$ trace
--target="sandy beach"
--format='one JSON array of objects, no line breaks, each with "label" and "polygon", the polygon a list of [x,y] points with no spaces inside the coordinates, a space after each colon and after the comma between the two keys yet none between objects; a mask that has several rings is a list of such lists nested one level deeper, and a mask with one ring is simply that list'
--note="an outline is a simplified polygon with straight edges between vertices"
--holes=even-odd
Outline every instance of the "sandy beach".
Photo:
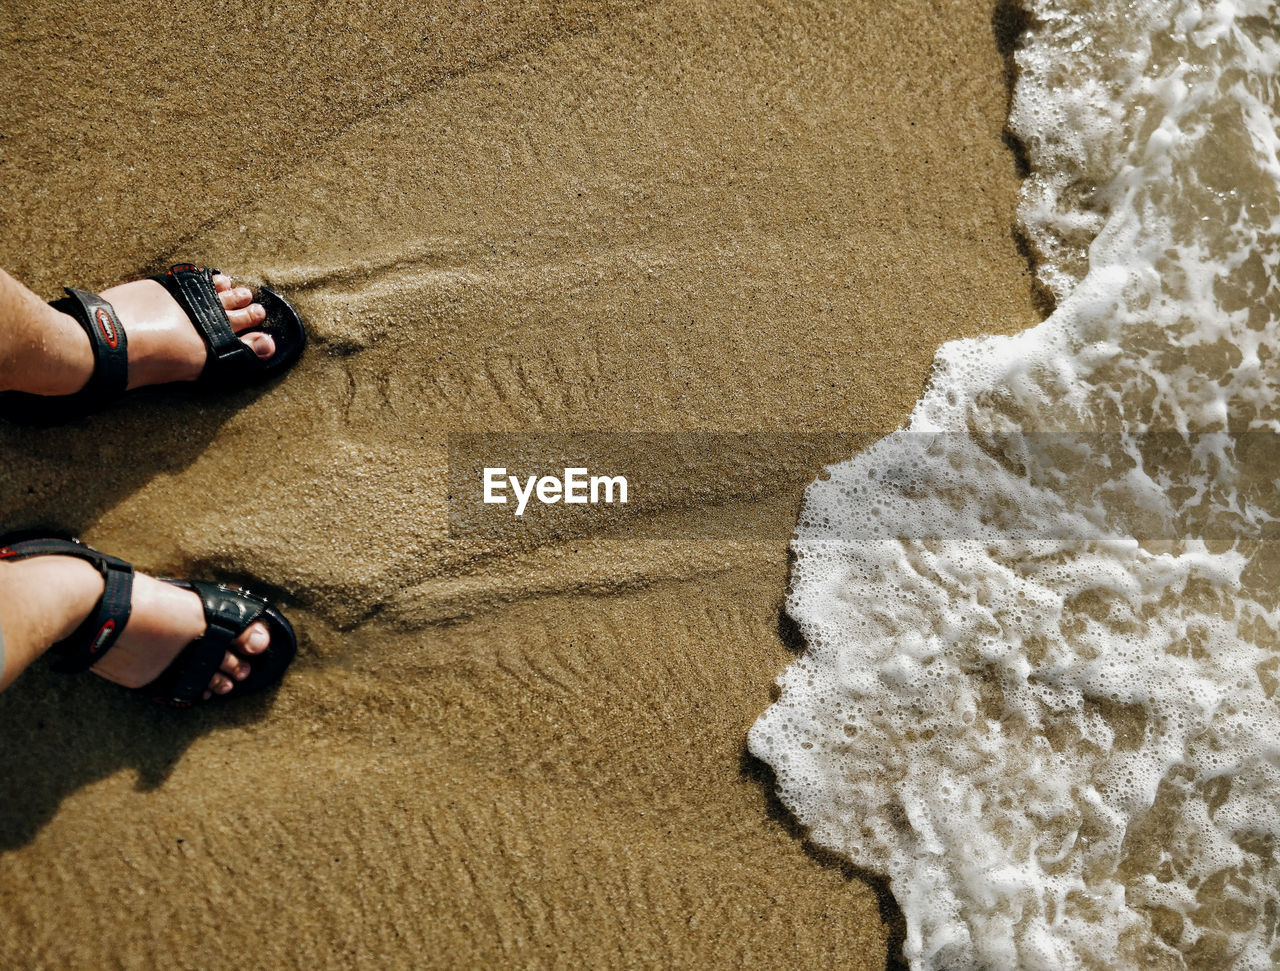
[{"label": "sandy beach", "polygon": [[[216,398],[158,393],[52,429],[0,423],[0,524],[57,526],[155,573],[237,579],[278,595],[300,632],[301,660],[272,697],[216,711],[168,712],[94,678],[64,679],[37,665],[0,698],[0,962],[3,967],[341,967],[787,964],[879,968],[893,959],[894,907],[875,881],[808,847],[743,743],[798,642],[780,612],[788,577],[787,540],[807,480],[844,453],[814,451],[792,474],[746,482],[712,453],[697,488],[656,510],[662,534],[600,533],[589,511],[564,528],[452,536],[447,509],[448,434],[486,432],[884,433],[900,425],[921,393],[937,345],[956,337],[1020,330],[1044,316],[1013,232],[1019,168],[1003,137],[1008,90],[1000,33],[1010,17],[985,2],[431,3],[396,5],[62,3],[43,0],[1,11],[0,265],[50,299],[64,283],[96,290],[184,259],[278,286],[304,313],[313,341],[301,365],[276,386]],[[722,539],[684,538],[712,510],[731,517],[738,505],[771,528]]]}]

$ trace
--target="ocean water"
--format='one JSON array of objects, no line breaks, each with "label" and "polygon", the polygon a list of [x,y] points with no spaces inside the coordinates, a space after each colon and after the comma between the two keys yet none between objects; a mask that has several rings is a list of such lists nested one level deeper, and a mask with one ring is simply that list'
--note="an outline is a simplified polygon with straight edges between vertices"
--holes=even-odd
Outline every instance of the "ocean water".
[{"label": "ocean water", "polygon": [[1010,122],[1032,163],[1018,214],[1058,308],[1042,325],[1016,336],[954,342],[939,349],[931,384],[904,427],[810,485],[796,530],[788,610],[801,626],[807,646],[780,678],[781,696],[750,730],[750,750],[775,768],[781,797],[818,843],[887,878],[907,920],[906,956],[914,967],[1273,967],[1280,964],[1280,412],[1280,8],[1273,2],[1032,0]]}]

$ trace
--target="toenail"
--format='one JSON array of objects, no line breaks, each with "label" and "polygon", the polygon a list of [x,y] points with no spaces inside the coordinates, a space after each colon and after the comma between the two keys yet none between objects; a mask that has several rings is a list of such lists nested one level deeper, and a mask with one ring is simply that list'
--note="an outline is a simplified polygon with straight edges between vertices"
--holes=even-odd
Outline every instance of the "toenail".
[{"label": "toenail", "polygon": [[247,664],[243,664],[237,669],[236,678],[242,680],[247,677],[250,671],[250,666]]},{"label": "toenail", "polygon": [[267,632],[260,627],[254,629],[250,634],[248,645],[257,649],[262,649],[267,646],[269,639]]}]

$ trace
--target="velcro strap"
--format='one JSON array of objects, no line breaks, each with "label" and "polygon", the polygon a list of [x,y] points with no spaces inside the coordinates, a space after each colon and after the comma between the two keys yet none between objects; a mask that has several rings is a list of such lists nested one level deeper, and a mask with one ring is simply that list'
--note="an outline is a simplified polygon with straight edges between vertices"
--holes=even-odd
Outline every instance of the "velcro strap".
[{"label": "velcro strap", "polygon": [[152,277],[165,287],[184,309],[206,345],[208,356],[202,377],[232,378],[242,375],[245,370],[260,366],[255,354],[235,333],[214,287],[211,269],[190,264],[179,264],[171,267],[165,274]]},{"label": "velcro strap", "polygon": [[174,663],[174,673],[157,694],[156,700],[172,705],[184,706],[201,700],[213,676],[219,669],[232,641],[264,613],[266,606],[264,602],[217,584],[195,581],[189,584],[201,598],[207,625],[205,634],[186,648]]},{"label": "velcro strap", "polygon": [[67,673],[78,673],[91,667],[114,645],[126,626],[130,617],[133,576],[132,565],[99,553],[97,565],[104,577],[105,585],[104,592],[95,609],[73,634],[55,647],[54,670]]},{"label": "velcro strap", "polygon": [[19,560],[48,555],[70,556],[86,560],[104,576],[104,592],[94,609],[69,637],[55,645],[51,651],[54,670],[75,674],[91,667],[114,645],[127,624],[131,613],[133,567],[128,562],[96,550],[78,541],[58,538],[31,538],[12,542],[0,548],[0,560]]},{"label": "velcro strap", "polygon": [[108,554],[103,553],[77,540],[51,537],[38,537],[27,539],[16,540],[0,548],[0,559],[13,559],[18,560],[47,555],[59,555],[70,556],[85,560],[93,564],[102,573],[108,568],[116,570],[132,571],[132,565],[126,561]]},{"label": "velcro strap", "polygon": [[85,331],[89,338],[94,359],[94,371],[81,393],[103,398],[115,397],[126,390],[128,382],[127,336],[112,305],[95,294],[72,287],[66,287],[67,296],[51,303],[54,308],[73,317]]}]

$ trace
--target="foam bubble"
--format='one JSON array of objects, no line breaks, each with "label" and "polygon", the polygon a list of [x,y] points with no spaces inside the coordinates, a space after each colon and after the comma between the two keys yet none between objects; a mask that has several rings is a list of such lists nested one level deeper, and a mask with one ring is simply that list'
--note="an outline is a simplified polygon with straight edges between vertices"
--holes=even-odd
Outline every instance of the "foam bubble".
[{"label": "foam bubble", "polygon": [[908,921],[907,956],[915,967],[1274,966],[1280,959],[1280,788],[1280,554],[1276,553],[1280,415],[1280,165],[1277,161],[1280,45],[1276,3],[1035,1],[1010,122],[1033,162],[1019,213],[1059,309],[1040,326],[1017,336],[955,342],[938,351],[934,376],[908,425],[809,486],[797,529],[789,609],[805,635],[807,650],[781,677],[782,695],[750,731],[750,749],[776,769],[780,795],[819,843],[887,876]]}]

